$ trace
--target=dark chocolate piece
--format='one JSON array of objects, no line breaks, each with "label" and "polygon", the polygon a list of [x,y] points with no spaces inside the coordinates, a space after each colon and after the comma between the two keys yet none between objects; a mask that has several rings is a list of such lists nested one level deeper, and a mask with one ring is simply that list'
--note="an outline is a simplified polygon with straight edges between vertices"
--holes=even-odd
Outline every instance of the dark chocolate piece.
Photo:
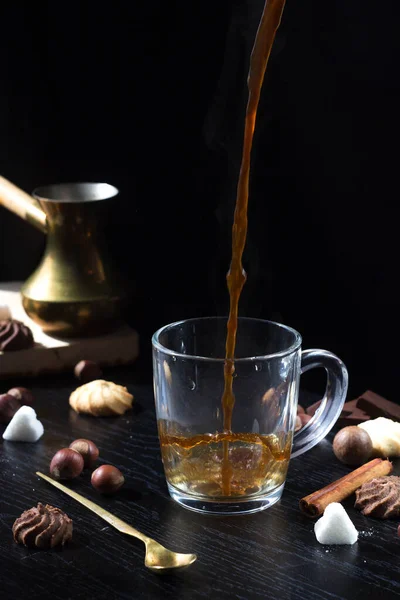
[{"label": "dark chocolate piece", "polygon": [[306,412],[308,415],[313,416],[321,404],[322,402],[322,400],[320,400],[318,401],[306,408]]},{"label": "dark chocolate piece", "polygon": [[363,410],[369,414],[371,418],[385,417],[396,421],[400,421],[400,406],[367,389],[357,400],[357,407]]},{"label": "dark chocolate piece", "polygon": [[[365,409],[363,410],[364,407],[360,405],[360,400],[364,398],[372,400],[376,397],[381,398],[372,392],[368,392],[355,399],[344,403],[340,416],[337,422],[338,427],[342,427],[360,424],[373,418],[375,418],[369,409],[367,411],[367,407],[365,404]],[[306,411],[307,415],[313,416],[322,403],[322,399],[307,408]],[[400,408],[395,405],[399,410],[399,422],[400,420]],[[383,416],[382,413],[376,416]]]},{"label": "dark chocolate piece", "polygon": [[336,424],[340,427],[344,427],[353,425],[357,425],[366,421],[370,420],[370,416],[366,413],[360,409],[355,408],[352,413],[341,413],[341,414]]},{"label": "dark chocolate piece", "polygon": [[341,416],[346,415],[346,414],[349,415],[359,406],[357,404],[358,400],[359,399],[355,399],[344,403],[342,410]]},{"label": "dark chocolate piece", "polygon": [[[345,403],[344,403],[340,417],[345,417],[343,416],[351,415],[358,405],[357,404],[358,399],[354,399],[356,400],[349,401]],[[322,403],[322,400],[318,401],[307,408],[306,411],[307,414],[313,416]]]}]

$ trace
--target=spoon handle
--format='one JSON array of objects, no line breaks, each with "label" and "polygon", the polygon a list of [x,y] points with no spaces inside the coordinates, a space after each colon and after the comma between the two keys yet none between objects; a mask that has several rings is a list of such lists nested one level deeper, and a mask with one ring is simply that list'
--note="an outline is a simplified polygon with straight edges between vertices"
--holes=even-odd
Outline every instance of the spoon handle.
[{"label": "spoon handle", "polygon": [[118,530],[123,533],[137,538],[145,543],[150,539],[145,535],[114,515],[88,499],[58,482],[40,472],[36,472],[36,475],[44,479],[52,485],[59,489],[92,511]]}]

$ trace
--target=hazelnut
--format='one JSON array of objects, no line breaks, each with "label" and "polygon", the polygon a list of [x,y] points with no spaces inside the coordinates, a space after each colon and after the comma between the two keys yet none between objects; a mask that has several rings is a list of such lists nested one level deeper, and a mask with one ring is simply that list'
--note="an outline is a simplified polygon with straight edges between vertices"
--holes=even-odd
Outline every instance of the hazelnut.
[{"label": "hazelnut", "polygon": [[355,466],[363,464],[370,458],[373,449],[371,437],[369,435],[365,430],[357,426],[349,426],[340,430],[335,436],[333,442],[333,450],[336,457],[345,464]]},{"label": "hazelnut", "polygon": [[312,416],[304,413],[299,413],[298,416],[299,420],[300,418],[301,425],[302,427],[308,423],[311,420]]},{"label": "hazelnut", "polygon": [[34,402],[34,397],[32,393],[29,389],[22,387],[15,387],[11,389],[7,392],[7,393],[13,396],[18,399],[21,404],[21,405],[25,405],[32,406]]},{"label": "hazelnut", "polygon": [[21,404],[18,399],[14,396],[8,393],[4,394],[0,394],[0,423],[7,424],[10,422],[16,412],[21,408]]},{"label": "hazelnut", "polygon": [[84,468],[88,468],[92,467],[97,460],[99,456],[99,451],[97,447],[91,440],[83,439],[77,439],[70,444],[69,448],[74,450],[79,453],[82,457],[84,461]]},{"label": "hazelnut", "polygon": [[116,467],[109,465],[102,465],[93,472],[91,478],[91,482],[94,488],[101,493],[109,495],[116,493],[124,483],[125,481],[123,474]]},{"label": "hazelnut", "polygon": [[82,472],[84,467],[84,460],[80,453],[72,449],[67,448],[63,448],[55,454],[50,464],[50,474],[56,479],[72,479],[79,476]]},{"label": "hazelnut", "polygon": [[98,364],[92,361],[88,360],[82,360],[74,367],[74,373],[75,377],[83,383],[87,383],[94,380],[102,378],[103,374]]}]

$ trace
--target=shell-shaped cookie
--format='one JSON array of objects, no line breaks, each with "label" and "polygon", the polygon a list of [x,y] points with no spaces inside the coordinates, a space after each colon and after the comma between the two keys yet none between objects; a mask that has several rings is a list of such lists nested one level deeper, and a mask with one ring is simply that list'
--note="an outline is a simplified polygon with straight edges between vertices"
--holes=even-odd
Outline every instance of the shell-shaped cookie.
[{"label": "shell-shaped cookie", "polygon": [[115,416],[124,414],[126,411],[132,408],[133,399],[133,395],[128,392],[126,387],[105,380],[97,379],[79,387],[70,395],[69,404],[76,412],[88,414],[94,416]]}]

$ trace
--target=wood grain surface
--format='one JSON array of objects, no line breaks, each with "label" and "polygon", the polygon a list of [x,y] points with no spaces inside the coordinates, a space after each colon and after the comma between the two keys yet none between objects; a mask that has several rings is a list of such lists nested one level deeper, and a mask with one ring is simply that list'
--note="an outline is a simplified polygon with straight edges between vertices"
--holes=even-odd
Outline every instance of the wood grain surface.
[{"label": "wood grain surface", "polygon": [[[169,498],[164,478],[157,435],[152,387],[138,363],[130,367],[108,368],[107,378],[127,386],[137,399],[134,410],[119,418],[96,419],[75,414],[68,406],[69,393],[77,386],[72,375],[52,376],[24,382],[36,394],[35,408],[46,429],[43,438],[35,445],[0,441],[0,599],[56,600],[121,599],[262,599],[266,598],[324,600],[374,598],[394,598],[400,596],[400,543],[396,521],[380,521],[365,517],[353,508],[354,496],[343,503],[359,532],[359,541],[353,546],[322,546],[315,539],[312,521],[299,511],[298,502],[301,497],[344,475],[350,469],[335,460],[330,441],[332,435],[306,454],[291,461],[286,487],[281,502],[261,513],[240,517],[216,517],[199,515],[181,508]],[[198,561],[185,570],[162,576],[154,574],[144,567],[144,548],[141,542],[125,537],[89,511],[36,476],[36,469],[46,473],[54,452],[80,437],[91,438],[100,448],[100,462],[115,464],[124,472],[127,484],[114,498],[101,497],[90,485],[90,474],[86,472],[68,485],[175,551],[198,553]],[[24,511],[41,501],[62,508],[74,521],[74,535],[72,543],[62,549],[47,551],[29,550],[14,543],[11,531],[14,520]],[[395,475],[400,472],[395,462]]]}]

